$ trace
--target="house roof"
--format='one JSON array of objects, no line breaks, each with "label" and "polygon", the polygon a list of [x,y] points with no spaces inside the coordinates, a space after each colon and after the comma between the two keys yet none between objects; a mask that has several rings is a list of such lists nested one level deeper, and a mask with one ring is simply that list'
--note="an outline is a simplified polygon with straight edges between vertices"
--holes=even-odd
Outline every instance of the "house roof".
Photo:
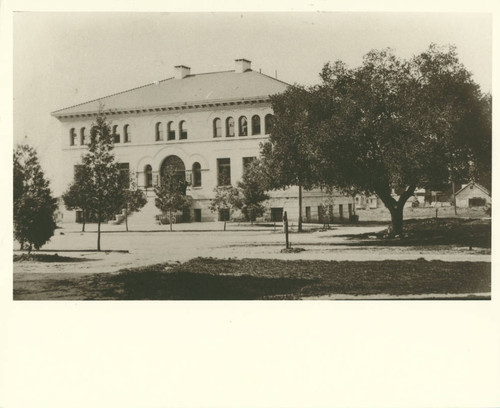
[{"label": "house roof", "polygon": [[472,181],[468,183],[463,187],[455,193],[455,197],[457,195],[466,189],[471,185],[473,185],[475,186],[489,196],[490,196],[490,192],[484,187],[477,183],[473,181]]},{"label": "house roof", "polygon": [[156,111],[197,107],[208,105],[243,103],[248,103],[255,101],[268,100],[269,95],[283,92],[289,84],[258,72],[248,70],[241,73],[230,71],[188,75],[181,79],[170,78],[152,83],[143,86],[100,98],[52,112],[53,116],[60,118],[93,114],[99,110],[100,103],[104,104],[104,108],[107,112],[116,113],[135,111]]}]

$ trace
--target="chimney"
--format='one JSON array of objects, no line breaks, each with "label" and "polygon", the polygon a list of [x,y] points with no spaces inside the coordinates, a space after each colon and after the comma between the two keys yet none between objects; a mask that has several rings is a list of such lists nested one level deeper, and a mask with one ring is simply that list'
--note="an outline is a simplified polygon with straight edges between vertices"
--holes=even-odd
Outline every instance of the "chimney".
[{"label": "chimney", "polygon": [[251,70],[251,61],[244,59],[236,59],[235,62],[235,72],[238,73],[242,73],[248,70]]},{"label": "chimney", "polygon": [[190,67],[189,67],[182,65],[177,65],[179,66],[175,66],[175,78],[177,79],[181,79],[189,75],[190,75]]}]

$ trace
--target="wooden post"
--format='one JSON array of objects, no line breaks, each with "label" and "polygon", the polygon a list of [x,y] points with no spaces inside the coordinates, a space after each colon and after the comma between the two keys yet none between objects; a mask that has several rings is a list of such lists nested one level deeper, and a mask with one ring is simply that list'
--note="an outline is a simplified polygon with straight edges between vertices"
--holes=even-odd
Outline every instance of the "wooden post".
[{"label": "wooden post", "polygon": [[302,232],[302,187],[303,186],[299,185],[299,208],[298,227],[298,232]]},{"label": "wooden post", "polygon": [[284,215],[284,219],[285,231],[286,245],[286,249],[290,248],[289,247],[288,227],[288,222],[287,213],[285,210]]}]

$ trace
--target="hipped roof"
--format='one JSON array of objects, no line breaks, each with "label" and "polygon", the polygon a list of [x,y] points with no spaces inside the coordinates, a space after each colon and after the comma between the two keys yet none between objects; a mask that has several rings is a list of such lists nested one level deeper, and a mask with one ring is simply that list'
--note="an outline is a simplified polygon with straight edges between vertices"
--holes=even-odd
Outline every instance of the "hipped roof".
[{"label": "hipped roof", "polygon": [[248,103],[252,101],[268,100],[270,95],[283,92],[287,88],[288,84],[264,74],[248,70],[242,73],[231,71],[189,75],[181,79],[170,78],[118,93],[55,111],[51,114],[57,118],[94,114],[99,110],[100,103],[104,105],[104,111],[114,113],[127,112],[156,111],[197,107],[215,104],[236,103]]}]

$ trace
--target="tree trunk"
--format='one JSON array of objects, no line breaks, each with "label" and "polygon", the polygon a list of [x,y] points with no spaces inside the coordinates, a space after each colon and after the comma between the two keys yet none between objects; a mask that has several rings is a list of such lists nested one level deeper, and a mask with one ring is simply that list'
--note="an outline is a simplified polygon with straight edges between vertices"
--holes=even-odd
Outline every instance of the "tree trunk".
[{"label": "tree trunk", "polygon": [[403,229],[403,212],[405,204],[409,198],[413,195],[416,186],[410,185],[407,190],[402,193],[397,201],[392,197],[390,193],[390,189],[388,188],[381,192],[377,191],[377,194],[383,202],[386,207],[390,211],[391,217],[391,227],[390,236],[398,236],[402,237]]},{"label": "tree trunk", "polygon": [[128,210],[126,209],[125,216],[125,220],[126,230],[128,233]]},{"label": "tree trunk", "polygon": [[82,232],[85,232],[85,226],[86,218],[86,214],[85,210],[82,210],[82,215],[83,219],[82,224]]},{"label": "tree trunk", "polygon": [[299,208],[298,227],[298,232],[302,232],[302,187],[299,183]]},{"label": "tree trunk", "polygon": [[169,221],[170,231],[172,231],[172,213],[170,209],[169,211]]},{"label": "tree trunk", "polygon": [[404,202],[402,206],[400,206],[398,202],[395,207],[389,209],[391,214],[391,226],[392,234],[390,234],[394,236],[398,236],[402,237],[403,229],[403,214]]}]

